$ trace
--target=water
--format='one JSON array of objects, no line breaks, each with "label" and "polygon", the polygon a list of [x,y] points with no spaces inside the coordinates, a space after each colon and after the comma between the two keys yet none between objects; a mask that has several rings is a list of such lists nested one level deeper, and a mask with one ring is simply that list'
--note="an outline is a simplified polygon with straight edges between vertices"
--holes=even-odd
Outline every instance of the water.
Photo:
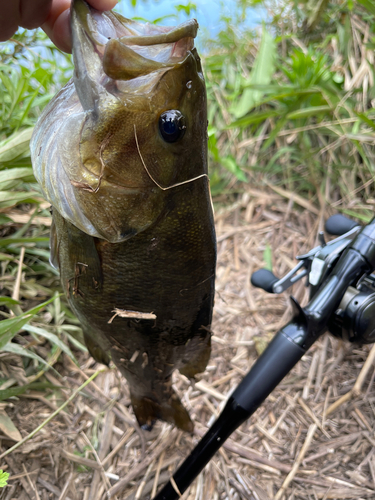
[{"label": "water", "polygon": [[[240,11],[236,0],[227,0],[220,2],[216,0],[193,0],[192,4],[196,5],[196,11],[191,11],[189,16],[182,10],[178,11],[177,6],[190,4],[185,0],[137,0],[136,6],[132,7],[129,0],[120,0],[115,10],[126,17],[133,18],[140,18],[145,19],[151,22],[157,19],[164,18],[157,24],[168,25],[175,25],[185,21],[190,18],[196,18],[200,26],[201,32],[206,38],[214,38],[221,30],[225,29],[225,23],[222,17],[227,17],[234,20]],[[242,28],[254,27],[260,24],[266,17],[263,9],[247,8],[245,19],[241,24]]]}]

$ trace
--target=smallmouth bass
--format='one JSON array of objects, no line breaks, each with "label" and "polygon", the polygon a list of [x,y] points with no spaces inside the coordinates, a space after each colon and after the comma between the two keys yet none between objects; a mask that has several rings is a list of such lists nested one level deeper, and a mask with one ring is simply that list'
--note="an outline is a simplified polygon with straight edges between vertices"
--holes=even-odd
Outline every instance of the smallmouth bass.
[{"label": "smallmouth bass", "polygon": [[206,94],[200,59],[193,45],[198,26],[196,21],[189,21],[175,28],[153,26],[132,21],[112,12],[99,13],[82,0],[74,0],[72,6],[74,77],[53,99],[42,114],[32,137],[31,147],[34,172],[46,198],[53,206],[53,222],[51,232],[51,261],[60,271],[62,285],[72,309],[81,322],[87,347],[97,361],[108,363],[110,357],[128,381],[133,409],[140,424],[149,428],[157,418],[173,423],[179,428],[190,431],[193,427],[190,417],[172,388],[171,376],[175,368],[190,378],[205,370],[210,354],[210,327],[213,303],[216,256],[216,244],[207,171],[207,135]]}]

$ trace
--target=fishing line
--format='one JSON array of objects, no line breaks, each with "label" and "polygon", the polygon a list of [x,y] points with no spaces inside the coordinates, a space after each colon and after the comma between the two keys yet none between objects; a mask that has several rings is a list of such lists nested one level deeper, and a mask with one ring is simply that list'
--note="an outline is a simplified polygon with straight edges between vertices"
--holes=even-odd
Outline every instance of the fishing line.
[{"label": "fishing line", "polygon": [[198,176],[188,180],[177,183],[168,187],[164,187],[159,184],[153,177],[149,171],[145,163],[141,153],[140,151],[136,130],[136,126],[134,123],[134,131],[136,144],[138,152],[139,155],[143,166],[148,175],[155,185],[161,189],[161,190],[166,191],[170,189],[175,188],[182,185],[190,183],[201,178],[206,177],[209,183],[209,178],[207,174],[202,174]]}]

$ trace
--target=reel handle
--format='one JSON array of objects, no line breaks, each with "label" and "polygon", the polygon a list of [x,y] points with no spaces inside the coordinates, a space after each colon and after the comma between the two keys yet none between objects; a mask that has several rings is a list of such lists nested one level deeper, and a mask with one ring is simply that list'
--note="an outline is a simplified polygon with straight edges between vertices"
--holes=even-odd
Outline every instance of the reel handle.
[{"label": "reel handle", "polygon": [[328,234],[340,236],[346,233],[355,227],[360,225],[356,222],[341,214],[335,214],[328,218],[325,224],[325,229]]},{"label": "reel handle", "polygon": [[279,280],[270,270],[266,269],[259,269],[252,274],[251,279],[251,284],[255,287],[260,288],[264,290],[269,293],[274,293],[273,286]]}]

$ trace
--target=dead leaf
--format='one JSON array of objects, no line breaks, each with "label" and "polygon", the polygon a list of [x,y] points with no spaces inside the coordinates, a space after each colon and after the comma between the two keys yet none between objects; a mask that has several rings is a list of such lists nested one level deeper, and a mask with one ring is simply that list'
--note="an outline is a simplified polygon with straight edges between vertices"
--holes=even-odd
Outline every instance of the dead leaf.
[{"label": "dead leaf", "polygon": [[21,441],[22,437],[20,433],[10,418],[4,411],[0,411],[0,430],[7,436],[16,442]]}]

